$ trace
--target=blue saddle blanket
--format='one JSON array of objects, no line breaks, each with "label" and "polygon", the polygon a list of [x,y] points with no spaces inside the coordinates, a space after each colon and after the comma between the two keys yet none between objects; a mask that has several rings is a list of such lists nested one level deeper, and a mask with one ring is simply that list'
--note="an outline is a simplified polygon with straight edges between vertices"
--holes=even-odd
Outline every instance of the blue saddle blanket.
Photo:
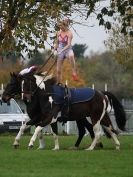
[{"label": "blue saddle blanket", "polygon": [[[95,90],[91,88],[67,88],[68,90],[69,99],[71,104],[77,103],[84,102],[88,101],[92,99],[95,93]],[[65,88],[61,86],[55,86],[53,87],[54,93],[54,94],[53,98],[55,103],[58,104],[62,104],[64,103],[64,99],[66,94],[65,92]]]}]

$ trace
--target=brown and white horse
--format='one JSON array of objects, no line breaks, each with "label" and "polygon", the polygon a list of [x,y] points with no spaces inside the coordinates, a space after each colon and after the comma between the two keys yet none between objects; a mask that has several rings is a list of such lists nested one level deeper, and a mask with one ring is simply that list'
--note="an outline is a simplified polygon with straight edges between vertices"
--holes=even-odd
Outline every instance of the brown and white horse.
[{"label": "brown and white horse", "polygon": [[[29,117],[30,119],[21,126],[19,131],[17,135],[13,144],[14,147],[17,148],[19,147],[20,143],[21,136],[23,135],[25,130],[31,126],[33,125],[37,126],[41,119],[42,114],[43,116],[42,109],[40,106],[39,99],[38,101],[38,96],[34,95],[34,97],[32,97],[31,101],[25,98],[23,100],[26,105],[26,109]],[[10,81],[7,85],[4,92],[2,97],[3,99],[3,101],[7,102],[8,101],[16,95],[21,95],[21,93],[23,97],[23,90],[22,86],[23,78],[19,73],[11,73],[10,76],[11,76]],[[78,135],[79,135],[74,147],[77,148],[78,148],[82,139],[85,134],[85,130],[86,128],[89,132],[92,139],[94,138],[94,134],[92,126],[92,124],[85,118],[83,121],[79,120],[76,121],[78,129]],[[59,150],[58,131],[57,121],[56,123],[51,124],[52,131],[54,136],[54,146],[53,150]],[[40,132],[38,136],[39,140],[39,145],[38,149],[44,149],[45,144],[44,139],[42,132]],[[100,142],[99,145],[101,146]],[[25,70],[24,68],[23,72]]]},{"label": "brown and white horse", "polygon": [[[86,117],[90,117],[92,123],[95,136],[94,140],[90,146],[87,150],[93,150],[96,145],[96,143],[100,140],[101,134],[101,125],[107,131],[114,141],[116,148],[116,149],[120,149],[120,143],[117,137],[117,133],[115,129],[114,129],[109,116],[107,112],[108,103],[109,103],[108,99],[112,98],[112,102],[115,114],[116,120],[117,126],[118,124],[119,129],[124,130],[125,128],[126,119],[124,110],[122,106],[119,102],[115,100],[113,95],[112,94],[107,92],[105,97],[105,93],[95,90],[93,96],[90,100],[86,100],[81,102],[71,104],[71,108],[69,114],[69,121],[78,120],[76,121],[81,120],[85,118]],[[41,76],[35,75],[31,72],[20,76],[23,81],[23,95],[25,99],[30,101],[34,98],[37,97],[35,98],[39,100],[40,107],[42,108],[42,114],[40,118],[41,119],[37,126],[29,144],[29,148],[33,147],[35,141],[38,135],[45,126],[55,122],[57,121],[59,112],[61,111],[62,104],[56,104],[55,97],[54,87],[56,84],[56,79],[51,76],[47,76],[47,80],[45,77],[45,79]],[[8,93],[7,90],[10,90],[6,88],[4,93],[3,94],[3,100],[7,100]],[[81,88],[80,93],[84,92],[84,88]],[[58,100],[58,94],[57,96],[56,94],[57,98]]]}]

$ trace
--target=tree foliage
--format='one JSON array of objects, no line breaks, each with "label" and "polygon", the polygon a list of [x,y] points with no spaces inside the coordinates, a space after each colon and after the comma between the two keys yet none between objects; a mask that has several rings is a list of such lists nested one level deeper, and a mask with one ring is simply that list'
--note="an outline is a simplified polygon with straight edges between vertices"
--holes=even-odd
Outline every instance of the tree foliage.
[{"label": "tree foliage", "polygon": [[19,62],[21,61],[18,59],[17,59],[15,63],[13,62],[12,61],[12,60],[6,58],[3,63],[0,59],[0,84],[3,84],[1,83],[6,84],[7,84],[7,83],[9,80],[10,76],[10,72],[18,72],[23,68],[23,64]]},{"label": "tree foliage", "polygon": [[133,4],[132,0],[115,0],[115,9],[114,6],[114,1],[112,0],[110,6],[106,7],[101,7],[101,11],[98,11],[101,0],[72,0],[68,1],[64,0],[1,0],[0,3],[0,52],[11,51],[15,51],[19,53],[22,52],[28,52],[29,56],[37,49],[41,48],[45,48],[44,40],[45,42],[50,34],[52,28],[56,28],[57,21],[61,19],[66,14],[70,16],[74,13],[77,13],[77,17],[84,16],[82,17],[87,18],[91,15],[95,13],[96,17],[99,21],[99,25],[104,25],[106,29],[110,29],[111,25],[110,21],[106,18],[107,16],[112,17],[115,13],[119,13],[123,17],[123,23],[122,24],[123,28],[122,32],[126,34],[126,28],[129,24],[124,22],[127,21],[129,22],[132,17],[131,14],[126,14],[126,10],[130,10]]},{"label": "tree foliage", "polygon": [[40,53],[37,51],[36,52],[33,57],[29,60],[27,64],[28,66],[37,65],[42,65],[44,63],[44,59],[45,55]]},{"label": "tree foliage", "polygon": [[88,48],[86,44],[74,44],[73,46],[73,50],[76,58],[83,58],[84,56],[84,54],[87,48]]},{"label": "tree foliage", "polygon": [[106,83],[108,87],[108,91],[110,91],[121,98],[133,98],[133,89],[132,78],[133,72],[129,72],[121,65],[115,60],[112,54],[113,53],[107,52],[100,54],[95,54],[87,59],[87,58],[83,60],[79,60],[80,62],[80,67],[81,71],[83,68],[85,75],[85,79],[87,83],[87,85],[91,87],[93,83],[95,85],[95,89],[103,90],[105,89],[105,85]]},{"label": "tree foliage", "polygon": [[133,68],[133,37],[129,35],[124,36],[122,32],[121,34],[121,25],[122,21],[121,17],[115,17],[115,23],[112,24],[112,28],[109,32],[109,37],[105,42],[106,46],[111,50],[114,55],[114,56],[118,63],[122,64],[126,69],[132,70]]}]

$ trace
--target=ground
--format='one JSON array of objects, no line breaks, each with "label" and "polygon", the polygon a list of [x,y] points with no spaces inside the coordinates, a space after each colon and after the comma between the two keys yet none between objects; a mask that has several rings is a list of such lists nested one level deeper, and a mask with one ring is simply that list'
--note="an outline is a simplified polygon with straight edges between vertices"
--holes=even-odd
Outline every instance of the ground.
[{"label": "ground", "polygon": [[82,149],[90,144],[91,138],[85,137],[80,147],[80,150],[68,150],[69,147],[73,145],[77,137],[75,136],[60,136],[59,138],[61,147],[61,151],[52,151],[53,145],[53,136],[45,136],[46,142],[46,150],[37,150],[38,141],[36,142],[33,150],[27,150],[27,146],[30,138],[30,136],[24,136],[22,139],[20,149],[13,149],[12,144],[14,139],[14,135],[10,135],[6,136],[0,135],[0,177],[60,177],[103,177],[107,176],[108,177],[133,177],[133,170],[132,166],[133,162],[133,136],[120,136],[119,139],[121,143],[121,150],[117,152],[112,144],[112,141],[104,137],[101,139],[104,145],[104,149],[102,150],[86,151]]}]

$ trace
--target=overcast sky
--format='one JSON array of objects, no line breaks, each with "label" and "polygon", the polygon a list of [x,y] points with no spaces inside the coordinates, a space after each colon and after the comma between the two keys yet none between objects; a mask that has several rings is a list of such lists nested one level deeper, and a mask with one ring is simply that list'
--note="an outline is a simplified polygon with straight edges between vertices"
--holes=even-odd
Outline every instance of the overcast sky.
[{"label": "overcast sky", "polygon": [[[104,44],[104,39],[105,41],[108,37],[108,35],[105,30],[103,26],[99,26],[99,22],[100,21],[96,20],[96,15],[94,14],[88,17],[87,21],[82,19],[78,20],[80,21],[80,23],[86,24],[89,26],[77,25],[73,25],[74,30],[76,30],[76,32],[73,31],[74,36],[73,41],[73,43],[81,44],[85,44],[89,47],[88,48],[86,52],[87,56],[90,52],[91,51],[97,52],[102,52],[106,50],[106,48]],[[97,5],[97,13],[99,13],[101,8],[105,7],[103,6],[108,6],[110,5],[110,1],[108,0],[101,0],[100,5],[98,2]],[[75,17],[76,19],[76,14]]]},{"label": "overcast sky", "polygon": [[108,36],[108,35],[105,31],[103,26],[99,26],[97,22],[96,21],[95,26],[91,27],[89,27],[78,25],[74,25],[74,28],[76,31],[77,32],[73,31],[74,38],[73,36],[73,44],[77,43],[78,44],[85,44],[89,47],[88,48],[86,52],[87,55],[88,53],[89,55],[90,51],[98,52],[96,51],[101,52],[106,50],[106,48],[104,44],[104,40],[106,40]]}]

